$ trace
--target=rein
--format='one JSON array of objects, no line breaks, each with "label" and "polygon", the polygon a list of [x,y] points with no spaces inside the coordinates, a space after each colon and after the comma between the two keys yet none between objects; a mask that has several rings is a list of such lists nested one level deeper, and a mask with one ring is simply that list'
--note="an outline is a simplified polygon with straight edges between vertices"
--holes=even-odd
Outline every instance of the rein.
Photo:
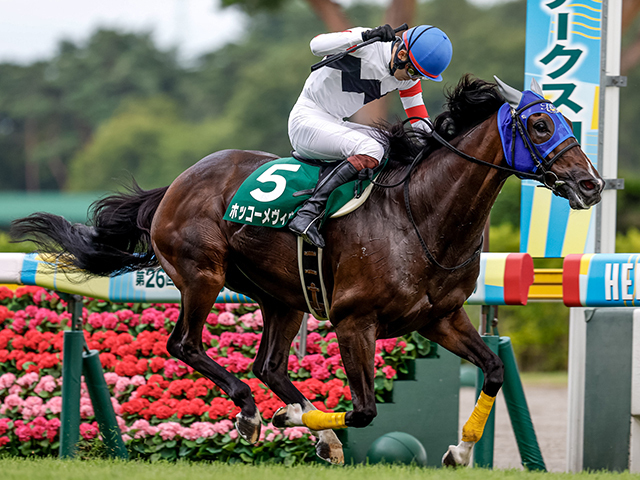
[{"label": "rein", "polygon": [[[524,172],[508,166],[498,165],[479,159],[460,150],[451,144],[437,133],[429,120],[421,117],[410,117],[403,121],[403,125],[412,120],[419,120],[425,122],[430,129],[429,135],[446,148],[467,161],[499,170],[522,178],[536,180],[555,193],[565,182],[559,180],[556,174],[550,170],[554,163],[569,150],[579,145],[576,140],[563,148],[549,160],[542,157],[529,135],[520,117],[520,113],[538,103],[552,103],[547,100],[541,99],[530,103],[517,110],[511,108],[511,114],[512,120],[516,126],[513,131],[512,151],[515,147],[515,140],[516,130],[520,133],[526,148],[531,156],[536,168],[541,170],[542,173]],[[481,254],[484,236],[481,237],[480,245],[471,256],[461,263],[452,267],[447,267],[439,263],[431,253],[422,236],[413,217],[410,204],[409,186],[411,174],[424,155],[426,149],[422,149],[416,156],[410,165],[406,174],[400,181],[393,184],[382,184],[372,180],[373,185],[383,188],[395,188],[404,182],[404,198],[408,217],[417,235],[423,250],[428,260],[440,268],[447,271],[454,271],[464,267],[471,263]]]}]

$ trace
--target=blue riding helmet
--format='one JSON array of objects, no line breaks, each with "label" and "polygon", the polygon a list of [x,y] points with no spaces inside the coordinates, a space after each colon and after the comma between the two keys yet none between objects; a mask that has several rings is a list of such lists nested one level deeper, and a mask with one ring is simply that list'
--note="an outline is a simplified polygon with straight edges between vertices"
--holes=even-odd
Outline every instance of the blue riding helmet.
[{"label": "blue riding helmet", "polygon": [[409,59],[412,65],[425,77],[437,82],[442,81],[441,73],[447,68],[452,58],[452,45],[450,40],[444,32],[436,27],[428,25],[422,25],[408,29],[403,33],[402,39],[408,53]]}]

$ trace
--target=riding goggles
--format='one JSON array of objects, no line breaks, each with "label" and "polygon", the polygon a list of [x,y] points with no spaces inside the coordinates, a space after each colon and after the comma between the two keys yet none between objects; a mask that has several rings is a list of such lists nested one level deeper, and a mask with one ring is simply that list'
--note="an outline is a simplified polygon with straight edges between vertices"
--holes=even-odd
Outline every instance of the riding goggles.
[{"label": "riding goggles", "polygon": [[426,77],[420,73],[409,61],[408,64],[406,71],[410,78],[414,80],[418,80]]}]

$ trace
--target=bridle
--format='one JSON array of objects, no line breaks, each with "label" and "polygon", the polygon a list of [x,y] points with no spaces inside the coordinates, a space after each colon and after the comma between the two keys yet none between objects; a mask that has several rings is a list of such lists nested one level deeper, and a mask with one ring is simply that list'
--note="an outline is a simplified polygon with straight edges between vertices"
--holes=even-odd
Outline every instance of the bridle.
[{"label": "bridle", "polygon": [[[519,109],[510,107],[510,115],[515,128],[512,128],[512,140],[511,144],[512,158],[515,152],[516,138],[516,131],[520,134],[526,148],[530,155],[535,167],[533,172],[524,172],[508,166],[494,164],[477,158],[458,149],[438,134],[430,121],[421,117],[411,117],[403,121],[403,125],[412,120],[424,121],[430,129],[429,136],[465,160],[512,174],[520,178],[536,180],[555,193],[565,182],[558,179],[557,175],[550,170],[554,163],[569,150],[579,145],[575,137],[573,142],[563,148],[551,158],[545,158],[531,139],[520,115],[534,105],[545,103],[553,104],[545,99],[538,99],[527,104]],[[453,267],[448,267],[441,264],[434,258],[421,235],[411,211],[409,192],[409,184],[412,172],[423,157],[427,149],[425,148],[418,153],[412,162],[406,175],[398,182],[394,184],[381,184],[372,180],[373,185],[385,188],[392,188],[404,183],[404,195],[407,214],[415,230],[426,256],[434,264],[445,271],[454,271],[466,266],[475,260],[481,254],[483,242],[483,236],[479,246],[470,257],[460,264]]]}]

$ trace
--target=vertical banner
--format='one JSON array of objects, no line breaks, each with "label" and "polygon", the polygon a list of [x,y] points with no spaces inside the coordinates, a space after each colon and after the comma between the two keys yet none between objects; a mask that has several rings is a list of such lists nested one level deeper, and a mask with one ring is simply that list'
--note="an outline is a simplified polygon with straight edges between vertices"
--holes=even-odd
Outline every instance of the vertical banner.
[{"label": "vertical banner", "polygon": [[[528,0],[527,8],[525,66],[525,89],[529,89],[533,77],[541,84],[545,96],[573,123],[574,133],[583,150],[597,168],[599,136],[599,111],[601,64],[601,41],[603,29],[603,2],[594,0]],[[562,257],[574,253],[591,253],[595,251],[595,209],[583,210],[571,210],[567,200],[553,195],[550,190],[538,187],[539,183],[531,180],[523,180],[521,191],[521,228],[520,251],[528,253],[533,257]]]}]

